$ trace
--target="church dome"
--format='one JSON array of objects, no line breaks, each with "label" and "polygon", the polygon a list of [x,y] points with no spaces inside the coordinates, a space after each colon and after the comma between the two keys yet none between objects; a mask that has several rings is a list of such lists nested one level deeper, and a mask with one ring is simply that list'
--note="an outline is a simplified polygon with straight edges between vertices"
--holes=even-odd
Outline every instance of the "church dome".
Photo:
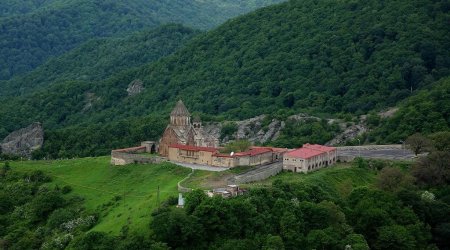
[{"label": "church dome", "polygon": [[179,100],[176,105],[174,109],[172,110],[171,115],[172,116],[190,116],[190,114],[188,110],[182,101],[183,100]]}]

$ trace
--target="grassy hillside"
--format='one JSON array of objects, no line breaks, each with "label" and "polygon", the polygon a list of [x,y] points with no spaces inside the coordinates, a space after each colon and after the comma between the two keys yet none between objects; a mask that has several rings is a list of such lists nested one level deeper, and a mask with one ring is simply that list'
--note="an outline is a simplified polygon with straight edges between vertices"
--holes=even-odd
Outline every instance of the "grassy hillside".
[{"label": "grassy hillside", "polygon": [[160,186],[160,198],[161,202],[171,196],[177,197],[177,182],[181,180],[191,171],[171,164],[145,165],[131,165],[124,167],[114,167],[109,164],[110,157],[100,157],[96,158],[87,158],[71,160],[45,161],[11,162],[12,169],[23,172],[28,172],[34,170],[41,170],[50,175],[53,180],[49,185],[53,186],[57,185],[61,186],[70,185],[73,189],[70,195],[77,195],[84,198],[84,205],[89,212],[99,212],[99,223],[91,230],[106,232],[114,235],[118,235],[123,226],[128,226],[130,231],[140,234],[149,231],[150,214],[157,205],[157,190]]},{"label": "grassy hillside", "polygon": [[[279,1],[273,0],[253,1],[247,5],[244,1],[228,0],[223,2],[219,1],[174,0],[168,1],[158,0],[154,1],[138,0],[119,1],[107,0],[58,0],[46,2],[38,1],[15,1],[0,2],[0,9],[4,13],[12,13],[8,16],[0,17],[0,79],[8,79],[15,75],[30,71],[52,56],[59,55],[92,38],[119,35],[134,31],[169,23],[181,23],[190,27],[206,29],[213,27],[230,18],[262,6]],[[21,15],[11,15],[14,13],[25,13]]]}]

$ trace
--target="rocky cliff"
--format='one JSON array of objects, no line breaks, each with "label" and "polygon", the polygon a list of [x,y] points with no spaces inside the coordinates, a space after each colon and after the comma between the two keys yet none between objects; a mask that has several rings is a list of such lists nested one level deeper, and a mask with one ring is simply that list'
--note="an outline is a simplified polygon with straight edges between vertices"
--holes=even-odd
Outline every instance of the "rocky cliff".
[{"label": "rocky cliff", "polygon": [[[285,127],[285,121],[277,120],[278,119],[267,120],[267,115],[261,115],[253,118],[240,121],[234,121],[237,127],[236,132],[234,132],[232,136],[226,136],[221,139],[221,131],[224,124],[218,123],[209,123],[204,126],[204,131],[220,141],[222,144],[237,139],[243,139],[248,140],[253,143],[261,143],[263,144],[277,139],[282,131]],[[366,120],[362,119],[357,123],[351,123],[351,125],[344,121],[339,119],[325,119],[329,123],[337,123],[341,129],[341,133],[326,144],[335,146],[342,145],[346,142],[364,134],[368,130],[364,123]],[[311,120],[320,121],[321,118],[302,113],[290,116],[286,119],[292,121],[299,123]],[[225,122],[230,123],[231,121]]]},{"label": "rocky cliff", "polygon": [[29,126],[18,130],[13,132],[6,137],[0,145],[1,152],[7,154],[18,155],[24,157],[30,158],[33,151],[42,147],[44,140],[44,131],[42,125],[39,123],[34,123]]}]

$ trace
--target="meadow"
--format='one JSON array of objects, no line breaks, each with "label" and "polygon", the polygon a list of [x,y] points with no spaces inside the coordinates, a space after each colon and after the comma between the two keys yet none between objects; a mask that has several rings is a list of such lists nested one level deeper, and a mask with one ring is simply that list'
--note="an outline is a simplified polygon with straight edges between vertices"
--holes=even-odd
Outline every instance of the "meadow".
[{"label": "meadow", "polygon": [[[24,172],[38,169],[52,176],[52,181],[47,185],[62,187],[68,185],[74,188],[69,195],[82,197],[87,211],[98,214],[99,222],[90,230],[104,232],[114,235],[119,235],[122,228],[128,228],[129,232],[143,233],[148,232],[152,212],[158,205],[169,197],[178,195],[177,182],[183,179],[191,170],[168,163],[120,166],[110,166],[110,156],[102,156],[104,157],[87,158],[66,160],[10,162],[12,168],[17,171]],[[158,200],[158,186],[160,195]]]}]

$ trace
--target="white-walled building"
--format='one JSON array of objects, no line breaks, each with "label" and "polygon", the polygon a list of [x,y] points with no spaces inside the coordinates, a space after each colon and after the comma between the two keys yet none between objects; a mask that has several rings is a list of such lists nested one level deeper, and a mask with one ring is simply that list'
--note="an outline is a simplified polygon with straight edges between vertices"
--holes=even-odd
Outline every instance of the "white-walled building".
[{"label": "white-walled building", "polygon": [[304,144],[302,148],[296,149],[291,151],[284,154],[283,161],[283,169],[294,172],[304,172],[304,173],[315,170],[332,165],[336,162],[337,158],[337,148],[333,147],[324,146],[316,144]]}]

